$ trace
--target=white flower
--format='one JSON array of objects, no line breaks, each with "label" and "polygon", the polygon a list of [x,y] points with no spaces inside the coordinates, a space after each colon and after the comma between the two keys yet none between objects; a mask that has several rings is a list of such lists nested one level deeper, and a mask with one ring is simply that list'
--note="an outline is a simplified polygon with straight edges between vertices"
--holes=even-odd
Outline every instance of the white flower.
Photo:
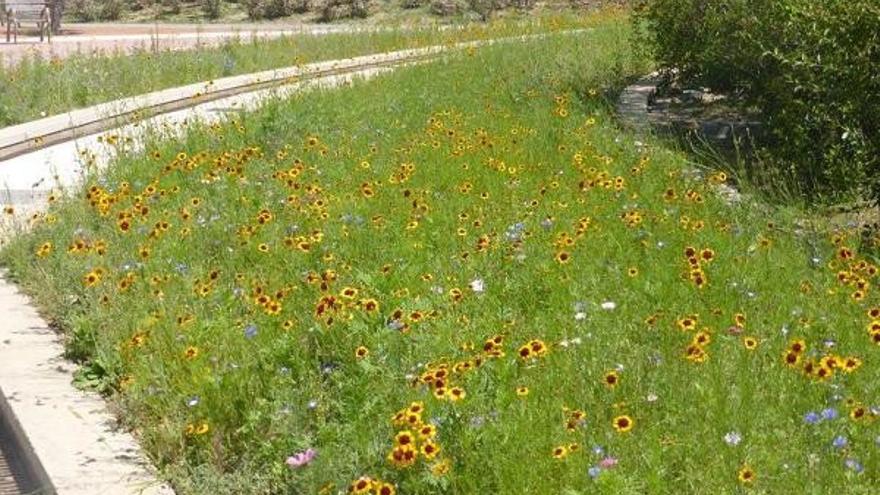
[{"label": "white flower", "polygon": [[606,301],[601,304],[601,308],[605,310],[614,310],[616,307],[616,303],[612,301]]},{"label": "white flower", "polygon": [[655,393],[649,393],[646,397],[646,401],[650,403],[656,402],[659,398]]},{"label": "white flower", "polygon": [[587,314],[583,311],[580,311],[575,313],[574,318],[577,321],[581,321],[585,319],[586,319]]},{"label": "white flower", "polygon": [[485,284],[482,278],[477,278],[470,282],[470,287],[473,292],[477,293],[481,293],[485,291]]},{"label": "white flower", "polygon": [[725,443],[731,446],[735,446],[739,444],[742,439],[741,435],[737,432],[732,431],[725,434],[724,439]]}]

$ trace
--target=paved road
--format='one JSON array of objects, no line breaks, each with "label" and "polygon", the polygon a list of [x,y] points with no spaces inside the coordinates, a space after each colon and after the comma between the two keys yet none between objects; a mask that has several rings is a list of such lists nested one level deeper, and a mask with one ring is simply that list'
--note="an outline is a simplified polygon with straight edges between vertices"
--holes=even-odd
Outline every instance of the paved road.
[{"label": "paved road", "polygon": [[66,26],[61,34],[52,38],[52,43],[40,42],[32,31],[20,36],[18,43],[5,43],[5,28],[0,39],[0,65],[11,65],[29,55],[39,55],[45,58],[64,58],[79,53],[84,53],[145,50],[177,50],[190,49],[197,46],[216,45],[228,39],[239,38],[249,40],[255,38],[271,38],[302,33],[323,34],[356,30],[351,25],[273,24],[168,25],[164,24],[75,24]]}]

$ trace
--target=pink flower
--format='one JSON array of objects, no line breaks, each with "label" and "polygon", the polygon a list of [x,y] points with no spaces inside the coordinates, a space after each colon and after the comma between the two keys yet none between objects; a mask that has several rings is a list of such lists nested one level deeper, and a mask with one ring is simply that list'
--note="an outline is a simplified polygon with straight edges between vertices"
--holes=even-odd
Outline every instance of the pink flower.
[{"label": "pink flower", "polygon": [[316,455],[316,451],[312,448],[308,448],[307,450],[298,453],[294,455],[287,458],[286,463],[289,466],[293,469],[305,466],[311,462]]},{"label": "pink flower", "polygon": [[606,457],[600,461],[599,466],[604,469],[610,469],[614,468],[617,464],[618,463],[618,459],[614,457]]}]

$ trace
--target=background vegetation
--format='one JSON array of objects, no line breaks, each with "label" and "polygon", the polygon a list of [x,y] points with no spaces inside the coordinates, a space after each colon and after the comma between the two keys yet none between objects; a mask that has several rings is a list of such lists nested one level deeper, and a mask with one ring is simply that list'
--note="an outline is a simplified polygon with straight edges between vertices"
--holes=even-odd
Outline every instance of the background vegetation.
[{"label": "background vegetation", "polygon": [[880,199],[880,77],[880,4],[872,0],[833,1],[781,0],[649,0],[642,3],[637,19],[642,35],[640,40],[647,44],[658,64],[685,84],[704,86],[739,97],[744,105],[756,107],[762,115],[764,134],[752,174],[754,179],[791,184],[809,201],[830,202],[860,198]]},{"label": "background vegetation", "polygon": [[534,0],[196,0],[69,0],[65,5],[65,14],[69,19],[77,21],[154,20],[251,20],[292,18],[298,20],[315,20],[325,22],[348,18],[362,18],[375,15],[380,17],[415,20],[418,16],[437,17],[467,17],[487,19],[497,11],[529,11],[538,6],[542,10],[581,9],[627,3],[621,0],[553,0],[539,4]]}]

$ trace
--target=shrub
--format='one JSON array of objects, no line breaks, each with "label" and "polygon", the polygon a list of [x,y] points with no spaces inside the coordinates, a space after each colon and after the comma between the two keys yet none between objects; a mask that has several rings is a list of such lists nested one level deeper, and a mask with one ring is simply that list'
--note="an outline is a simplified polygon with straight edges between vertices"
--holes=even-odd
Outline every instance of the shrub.
[{"label": "shrub", "polygon": [[494,12],[505,7],[505,0],[468,0],[468,4],[471,10],[478,14],[483,22],[489,20]]},{"label": "shrub", "polygon": [[122,0],[105,0],[100,3],[101,7],[100,8],[99,20],[106,21],[118,20],[122,13],[124,6]]},{"label": "shrub", "polygon": [[[77,21],[84,22],[117,20],[121,16],[124,6],[122,0],[71,0],[63,6],[66,18]],[[58,13],[58,3],[54,7]]]},{"label": "shrub", "polygon": [[304,1],[295,2],[291,0],[245,0],[244,5],[250,19],[273,19],[288,16],[297,11],[297,7],[305,3]]},{"label": "shrub", "polygon": [[179,14],[181,11],[181,0],[163,0],[162,5],[167,8],[170,13],[175,14]]},{"label": "shrub", "polygon": [[430,9],[433,14],[440,16],[451,16],[456,15],[467,9],[462,0],[434,0],[431,4]]},{"label": "shrub", "polygon": [[206,16],[210,19],[216,19],[220,17],[221,13],[221,8],[222,0],[204,0],[203,6],[203,10]]},{"label": "shrub", "polygon": [[873,0],[851,0],[847,2],[817,2],[810,0],[730,0],[721,2],[708,0],[649,0],[644,2],[635,17],[641,36],[662,68],[677,71],[677,77],[690,84],[697,84],[740,96],[743,102],[760,110],[767,130],[761,144],[762,161],[787,174],[810,199],[837,200],[860,196],[880,200],[880,105],[874,95],[880,94],[880,36],[880,4]]},{"label": "shrub", "polygon": [[350,18],[365,18],[369,16],[371,6],[369,0],[327,0],[322,10],[320,18],[321,22],[329,22],[341,19]]},{"label": "shrub", "polygon": [[260,0],[243,0],[243,6],[244,6],[249,18],[255,20],[264,18],[263,2]]},{"label": "shrub", "polygon": [[88,22],[96,20],[98,17],[98,6],[93,2],[89,0],[70,0],[67,4],[67,10],[66,14],[70,20],[82,22]]}]

